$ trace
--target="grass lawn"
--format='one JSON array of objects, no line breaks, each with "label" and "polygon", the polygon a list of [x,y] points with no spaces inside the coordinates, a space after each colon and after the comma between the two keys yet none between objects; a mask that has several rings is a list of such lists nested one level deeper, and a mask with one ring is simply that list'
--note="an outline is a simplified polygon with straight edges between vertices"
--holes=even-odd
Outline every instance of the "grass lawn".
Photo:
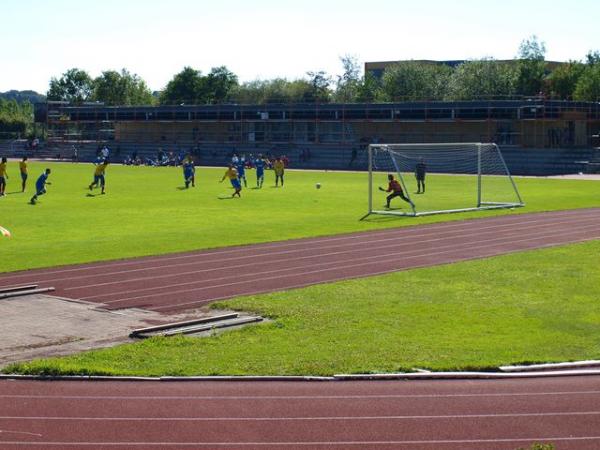
[{"label": "grass lawn", "polygon": [[492,368],[502,364],[590,359],[600,359],[600,266],[598,260],[600,241],[586,243],[396,273],[369,278],[315,286],[286,292],[240,298],[219,303],[214,307],[252,311],[270,317],[273,321],[207,338],[155,338],[138,343],[61,358],[14,365],[6,368],[5,372],[49,374],[167,375],[330,375],[338,373],[358,373],[402,371],[417,367],[435,370],[460,370]]},{"label": "grass lawn", "polygon": [[[28,191],[20,194],[20,181],[16,162],[9,162],[7,196],[0,199],[0,224],[12,232],[14,238],[0,240],[0,272],[111,259],[340,233],[504,214],[600,206],[600,183],[593,181],[576,181],[526,178],[516,180],[527,207],[509,211],[481,212],[414,218],[395,218],[376,216],[362,222],[358,219],[366,212],[367,188],[366,173],[313,172],[287,171],[285,188],[273,189],[274,174],[267,170],[265,187],[261,190],[244,189],[242,199],[218,199],[232,192],[228,183],[219,184],[223,169],[201,169],[197,171],[198,187],[183,191],[181,169],[115,166],[109,166],[107,173],[107,195],[101,196],[96,190],[91,197],[87,187],[91,180],[94,167],[90,164],[50,163],[31,163]],[[428,194],[416,199],[417,204],[429,208],[452,205],[468,184],[469,195],[475,196],[474,177],[428,176]],[[46,165],[52,168],[48,193],[34,206],[28,204],[37,178]],[[376,206],[384,205],[384,194],[378,193]],[[248,171],[249,185],[254,185],[254,171]],[[386,177],[383,173],[376,183],[384,186]],[[321,190],[314,189],[317,182],[322,184]]]}]

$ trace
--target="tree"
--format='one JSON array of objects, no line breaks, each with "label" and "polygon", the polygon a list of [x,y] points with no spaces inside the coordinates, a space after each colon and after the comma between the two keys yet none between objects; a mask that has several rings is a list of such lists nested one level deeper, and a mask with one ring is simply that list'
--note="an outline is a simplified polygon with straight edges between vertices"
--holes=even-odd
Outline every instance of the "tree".
[{"label": "tree", "polygon": [[574,99],[580,101],[598,101],[600,98],[600,64],[595,64],[591,65],[587,65],[583,71],[577,82],[574,93]]},{"label": "tree", "polygon": [[542,90],[544,83],[544,78],[546,74],[546,67],[545,56],[546,50],[545,43],[538,40],[537,36],[533,35],[531,37],[522,41],[519,47],[517,58],[520,61],[518,62],[519,74],[517,84],[517,93],[521,95],[530,96],[536,95]]},{"label": "tree", "polygon": [[559,65],[547,78],[547,90],[550,94],[551,97],[565,100],[572,99],[578,82],[585,69],[585,65],[577,61],[571,61],[567,63]]},{"label": "tree", "polygon": [[11,100],[7,100],[0,98],[0,135],[5,136],[16,137],[21,136],[30,131],[33,124],[33,107],[28,101],[20,102],[20,103],[13,99]]},{"label": "tree", "polygon": [[51,78],[50,85],[47,95],[47,100],[67,101],[74,104],[80,104],[86,101],[90,100],[93,90],[93,81],[86,71],[76,68],[72,68],[63,74],[60,79]]},{"label": "tree", "polygon": [[311,88],[307,93],[306,91],[304,97],[302,100],[310,103],[314,102],[325,103],[330,102],[331,94],[329,87],[332,81],[331,77],[328,76],[326,72],[322,71],[317,72],[307,72]]},{"label": "tree", "polygon": [[586,63],[589,65],[595,65],[600,63],[600,51],[591,51],[591,50],[587,53],[586,58]]},{"label": "tree", "polygon": [[382,80],[381,87],[381,100],[390,102],[406,100],[410,101],[427,100],[437,100],[443,98],[445,93],[445,88],[451,72],[449,67],[442,65],[427,63],[409,61],[395,64],[385,70]]},{"label": "tree", "polygon": [[204,80],[200,72],[186,65],[182,71],[175,75],[173,79],[168,83],[165,89],[161,92],[160,99],[160,104],[195,104],[202,103],[200,100],[204,91]]},{"label": "tree", "polygon": [[480,98],[490,99],[514,95],[518,75],[518,71],[514,64],[501,62],[491,59],[484,59],[465,62],[455,69],[449,79],[447,98],[453,100],[470,100]]},{"label": "tree", "polygon": [[348,55],[346,55],[340,58],[343,68],[343,74],[338,77],[336,84],[336,89],[333,95],[334,100],[337,102],[347,103],[357,101],[360,86],[362,82],[360,73],[361,71],[360,65],[356,57]]},{"label": "tree", "polygon": [[94,90],[92,98],[97,101],[102,102],[109,106],[126,105],[150,105],[154,104],[154,97],[144,81],[136,74],[129,73],[126,69],[122,69],[120,73],[112,70],[102,72],[102,75],[98,77],[94,80]]},{"label": "tree", "polygon": [[222,103],[227,100],[238,85],[238,78],[236,74],[232,72],[224,66],[213,67],[208,75],[204,78],[204,91],[205,103]]}]

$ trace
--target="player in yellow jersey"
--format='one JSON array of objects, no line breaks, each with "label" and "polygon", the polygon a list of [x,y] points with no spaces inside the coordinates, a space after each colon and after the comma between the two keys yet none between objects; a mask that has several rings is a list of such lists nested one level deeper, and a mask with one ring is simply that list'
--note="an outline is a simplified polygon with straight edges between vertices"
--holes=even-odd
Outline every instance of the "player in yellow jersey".
[{"label": "player in yellow jersey", "polygon": [[281,185],[283,188],[284,184],[284,173],[285,165],[281,157],[277,157],[273,165],[273,167],[275,174],[275,178],[276,188],[278,185],[279,180],[281,180]]},{"label": "player in yellow jersey", "polygon": [[235,190],[235,191],[232,195],[233,198],[236,195],[241,198],[241,191],[242,189],[240,181],[238,177],[238,173],[235,167],[231,163],[223,176],[220,182],[223,182],[227,178],[229,179],[231,184]]},{"label": "player in yellow jersey", "polygon": [[7,158],[3,156],[0,162],[0,197],[5,195],[6,179],[7,181],[8,177],[6,169],[7,163]]},{"label": "player in yellow jersey", "polygon": [[107,159],[104,159],[101,163],[96,166],[94,174],[94,180],[89,186],[90,192],[94,188],[100,185],[101,189],[101,194],[105,194],[105,170],[109,163]]},{"label": "player in yellow jersey", "polygon": [[24,156],[21,162],[19,162],[20,173],[22,181],[22,192],[25,192],[26,184],[28,176],[27,161],[28,160],[27,156]]}]

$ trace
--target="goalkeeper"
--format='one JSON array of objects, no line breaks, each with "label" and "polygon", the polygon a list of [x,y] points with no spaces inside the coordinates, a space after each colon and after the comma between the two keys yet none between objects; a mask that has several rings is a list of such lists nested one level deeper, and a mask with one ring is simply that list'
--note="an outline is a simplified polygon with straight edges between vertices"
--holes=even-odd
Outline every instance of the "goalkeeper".
[{"label": "goalkeeper", "polygon": [[414,205],[412,201],[404,195],[402,188],[399,182],[394,177],[391,173],[388,176],[389,184],[387,190],[379,186],[379,190],[383,192],[388,192],[391,194],[386,197],[387,202],[386,204],[386,208],[390,208],[390,203],[393,198],[399,197],[409,204],[414,208]]}]

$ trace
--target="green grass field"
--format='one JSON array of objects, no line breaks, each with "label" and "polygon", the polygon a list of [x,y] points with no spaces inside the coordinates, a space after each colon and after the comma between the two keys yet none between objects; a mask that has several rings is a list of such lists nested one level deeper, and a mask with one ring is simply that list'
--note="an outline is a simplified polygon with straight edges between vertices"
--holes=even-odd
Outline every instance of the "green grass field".
[{"label": "green grass field", "polygon": [[[267,170],[265,187],[261,190],[244,189],[242,199],[218,199],[232,192],[227,182],[219,184],[223,169],[198,169],[197,174],[197,188],[182,191],[182,177],[180,168],[162,168],[110,166],[107,172],[107,195],[101,197],[96,190],[91,197],[87,187],[91,180],[94,167],[90,164],[50,163],[31,163],[29,185],[26,194],[20,193],[20,181],[16,162],[9,162],[7,196],[0,198],[0,224],[12,232],[13,238],[0,240],[0,272],[190,250],[402,226],[493,215],[600,206],[600,182],[521,178],[516,180],[527,207],[520,209],[411,218],[373,216],[367,221],[358,221],[367,209],[366,173],[312,172],[287,171],[285,188],[272,188],[274,175]],[[428,195],[416,198],[417,205],[430,208],[450,207],[466,192],[475,197],[474,178],[457,176],[428,176]],[[52,168],[48,193],[34,206],[28,204],[36,179],[46,165]],[[376,205],[383,205],[385,194],[379,194]],[[250,186],[254,185],[254,171],[249,171]],[[386,185],[383,173],[377,184]],[[322,184],[321,190],[314,189],[317,182]]]},{"label": "green grass field", "polygon": [[266,295],[245,297],[219,303],[214,307],[252,311],[270,317],[272,321],[206,338],[154,338],[143,342],[61,358],[14,365],[6,368],[5,372],[47,374],[165,375],[330,375],[338,373],[360,373],[406,371],[416,367],[437,370],[490,369],[502,364],[592,359],[600,359],[600,267],[596,261],[600,250],[600,240],[587,243],[521,253],[317,286]]}]

